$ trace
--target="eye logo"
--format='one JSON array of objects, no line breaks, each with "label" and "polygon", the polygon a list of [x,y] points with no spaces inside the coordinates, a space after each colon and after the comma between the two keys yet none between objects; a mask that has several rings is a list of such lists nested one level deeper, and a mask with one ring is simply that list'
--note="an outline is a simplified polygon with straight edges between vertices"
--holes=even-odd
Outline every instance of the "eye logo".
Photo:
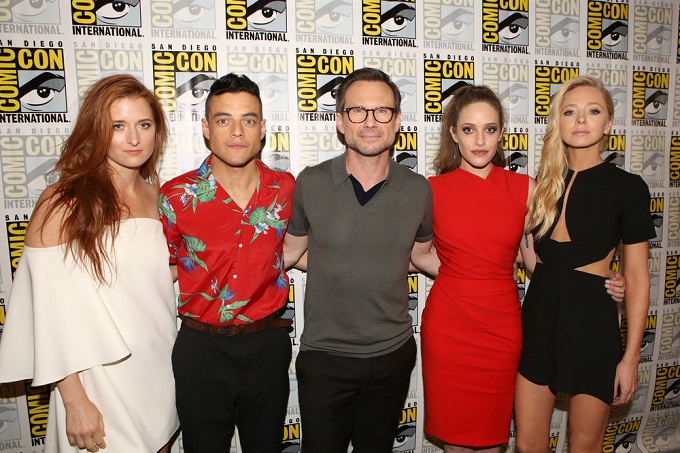
[{"label": "eye logo", "polygon": [[599,1],[588,0],[587,33],[587,48],[589,57],[608,58],[612,58],[611,52],[627,52],[628,48],[628,24],[629,4],[611,3],[608,1]]},{"label": "eye logo", "polygon": [[242,31],[287,32],[286,16],[287,5],[286,0],[228,0],[226,11],[227,23],[227,30]]},{"label": "eye logo", "polygon": [[176,100],[179,109],[201,110],[203,103],[207,97],[211,86],[215,79],[212,75],[201,73],[192,76],[191,73],[184,73],[184,77],[179,76],[182,73],[177,73],[177,81],[187,77],[191,77],[180,83],[176,88]]},{"label": "eye logo", "polygon": [[327,55],[314,55],[298,54],[296,58],[297,70],[297,103],[300,121],[318,120],[331,121],[335,119],[335,114],[337,90],[344,77],[353,71],[354,63],[353,56]]},{"label": "eye logo", "polygon": [[473,83],[474,79],[474,62],[445,60],[425,60],[424,65],[424,79],[425,121],[441,121],[441,115],[456,90],[466,85]]},{"label": "eye logo", "polygon": [[103,0],[85,1],[71,0],[72,21],[73,25],[105,26],[128,27],[141,27],[141,9],[140,0]]},{"label": "eye logo", "polygon": [[215,2],[208,0],[151,0],[151,22],[154,27],[163,28],[193,29],[200,30],[214,29],[215,23],[215,19],[214,10]]},{"label": "eye logo", "polygon": [[520,0],[516,2],[510,2],[503,4],[509,9],[501,9],[501,4],[493,2],[485,3],[482,15],[482,36],[483,50],[490,51],[513,52],[527,53],[527,49],[521,49],[515,46],[527,47],[529,36],[527,29],[529,22],[529,9],[528,1]]},{"label": "eye logo", "polygon": [[633,71],[633,97],[632,102],[633,110],[632,114],[633,120],[633,125],[648,126],[665,126],[665,121],[667,117],[669,94],[668,96],[670,75],[667,73]]},{"label": "eye logo", "polygon": [[416,11],[414,2],[409,0],[399,1],[371,0],[363,0],[362,5],[362,26],[363,44],[368,45],[372,44],[379,45],[402,46],[415,47],[413,40],[416,36]]},{"label": "eye logo", "polygon": [[580,25],[578,4],[574,4],[565,2],[553,9],[550,1],[541,1],[535,3],[535,14],[536,18],[535,33],[535,42],[537,47],[543,48],[566,49],[579,49],[579,37]]},{"label": "eye logo", "polygon": [[59,11],[59,4],[57,0],[16,0],[2,2],[0,9],[0,22],[9,21],[19,24],[60,24],[61,22]]},{"label": "eye logo", "polygon": [[19,96],[22,112],[66,112],[66,105],[65,80],[63,76],[58,73],[30,71],[19,71],[19,79],[26,78],[26,82],[21,85],[19,89]]}]

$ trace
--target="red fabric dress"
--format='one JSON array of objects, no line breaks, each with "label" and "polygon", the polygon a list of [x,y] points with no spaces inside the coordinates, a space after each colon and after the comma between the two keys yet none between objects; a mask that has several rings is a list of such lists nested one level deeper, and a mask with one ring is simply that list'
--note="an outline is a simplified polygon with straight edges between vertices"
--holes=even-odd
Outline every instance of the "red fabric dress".
[{"label": "red fabric dress", "polygon": [[460,168],[430,179],[434,199],[433,216],[434,240],[441,263],[439,273],[429,294],[423,315],[421,335],[425,401],[425,432],[451,444],[475,447],[498,445],[508,442],[512,410],[514,388],[522,341],[520,305],[512,268],[523,232],[529,178],[494,166],[485,180]]}]

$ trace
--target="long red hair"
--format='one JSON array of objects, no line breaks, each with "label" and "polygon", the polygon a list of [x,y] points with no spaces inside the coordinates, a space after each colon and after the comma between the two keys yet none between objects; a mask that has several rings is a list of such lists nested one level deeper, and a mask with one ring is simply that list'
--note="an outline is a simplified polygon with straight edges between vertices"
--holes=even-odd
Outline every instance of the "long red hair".
[{"label": "long red hair", "polygon": [[147,101],[153,113],[156,130],[155,145],[152,155],[140,168],[140,175],[151,184],[159,186],[159,179],[156,168],[166,139],[167,127],[164,113],[158,99],[135,77],[123,74],[103,78],[89,88],[83,99],[77,121],[69,138],[65,141],[60,158],[52,173],[60,179],[55,183],[46,213],[46,219],[60,211],[66,213],[60,230],[60,243],[66,244],[66,254],[71,253],[77,261],[83,263],[100,283],[106,282],[105,269],[111,262],[108,252],[107,239],[115,240],[119,230],[119,224],[125,212],[125,208],[115,187],[107,160],[107,156],[113,133],[113,125],[110,115],[110,109],[113,102],[125,98],[140,98]]}]

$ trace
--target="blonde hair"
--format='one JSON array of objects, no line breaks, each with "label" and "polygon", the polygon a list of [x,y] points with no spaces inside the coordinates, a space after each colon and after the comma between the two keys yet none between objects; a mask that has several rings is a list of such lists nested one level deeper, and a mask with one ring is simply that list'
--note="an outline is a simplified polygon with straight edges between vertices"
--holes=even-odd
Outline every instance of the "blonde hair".
[{"label": "blonde hair", "polygon": [[[535,239],[539,239],[546,234],[555,221],[558,209],[557,204],[565,189],[564,179],[568,171],[567,156],[567,147],[562,139],[560,129],[560,116],[565,95],[578,87],[591,87],[597,89],[603,96],[610,120],[614,114],[614,104],[610,94],[599,80],[589,76],[579,76],[565,82],[561,88],[554,96],[548,118],[548,125],[541,153],[541,162],[537,177],[537,184],[530,201],[528,231],[537,230],[534,234]],[[599,147],[603,149],[607,142],[608,134],[604,134]]]}]

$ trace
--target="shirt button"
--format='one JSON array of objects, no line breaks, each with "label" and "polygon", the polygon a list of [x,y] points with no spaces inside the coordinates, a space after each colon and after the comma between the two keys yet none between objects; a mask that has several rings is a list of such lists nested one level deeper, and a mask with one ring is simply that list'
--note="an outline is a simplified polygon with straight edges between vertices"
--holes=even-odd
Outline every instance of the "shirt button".
[{"label": "shirt button", "polygon": [[243,247],[243,244],[239,244],[238,247],[241,248]]},{"label": "shirt button", "polygon": [[237,274],[234,274],[233,277],[235,280],[237,278]]}]

